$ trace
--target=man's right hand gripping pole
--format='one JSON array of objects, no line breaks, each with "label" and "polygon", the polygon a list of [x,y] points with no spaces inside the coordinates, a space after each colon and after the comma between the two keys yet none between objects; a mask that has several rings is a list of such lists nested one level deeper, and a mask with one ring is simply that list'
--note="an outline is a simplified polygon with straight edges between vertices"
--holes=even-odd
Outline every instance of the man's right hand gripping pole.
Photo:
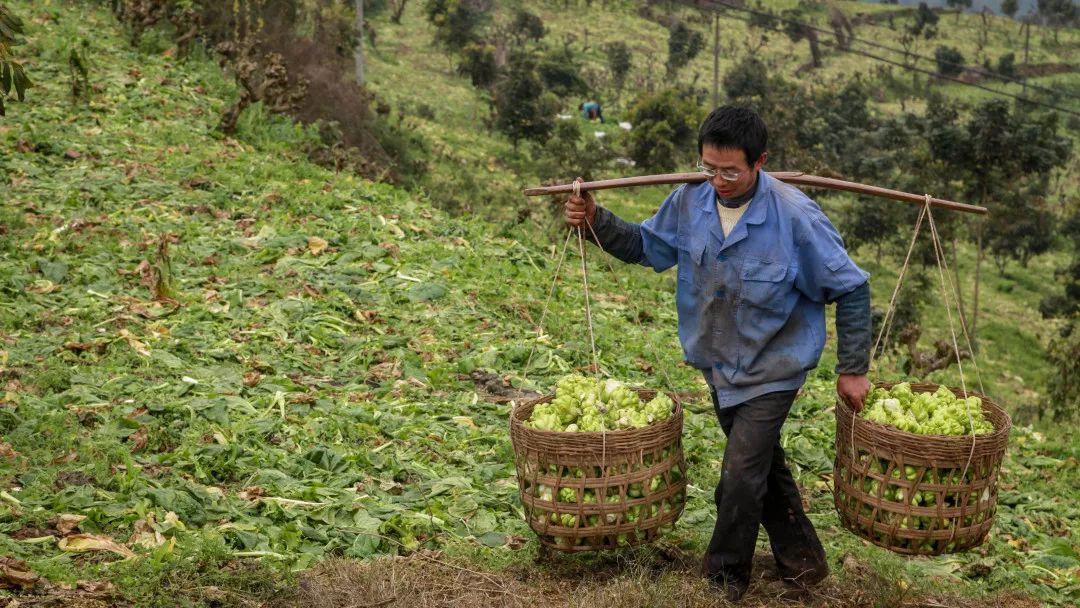
[{"label": "man's right hand gripping pole", "polygon": [[[564,215],[566,223],[570,226],[581,228],[588,230],[587,226],[595,225],[596,209],[596,205],[595,200],[591,192],[585,191],[578,191],[571,195],[567,200],[564,207]],[[581,177],[575,178],[575,183],[580,183],[583,181]],[[588,222],[586,225],[586,218]]]}]

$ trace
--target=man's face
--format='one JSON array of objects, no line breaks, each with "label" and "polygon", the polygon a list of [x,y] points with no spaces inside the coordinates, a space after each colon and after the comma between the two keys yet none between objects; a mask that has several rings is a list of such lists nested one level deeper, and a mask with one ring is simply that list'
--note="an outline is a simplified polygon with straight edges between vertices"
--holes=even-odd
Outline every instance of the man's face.
[{"label": "man's face", "polygon": [[[706,168],[718,170],[718,174],[709,180],[718,195],[722,198],[729,199],[739,197],[751,189],[755,183],[757,171],[764,165],[767,156],[764,152],[752,165],[747,162],[746,156],[742,149],[728,148],[721,148],[705,145],[702,150],[702,163]],[[720,174],[735,174],[739,176],[733,181],[729,181]]]}]

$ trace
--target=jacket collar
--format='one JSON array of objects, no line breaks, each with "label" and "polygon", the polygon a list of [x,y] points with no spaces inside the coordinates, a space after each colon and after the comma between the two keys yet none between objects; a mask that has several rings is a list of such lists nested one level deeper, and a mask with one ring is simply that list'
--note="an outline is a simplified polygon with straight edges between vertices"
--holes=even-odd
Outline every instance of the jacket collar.
[{"label": "jacket collar", "polygon": [[751,200],[747,203],[748,207],[743,216],[725,239],[716,210],[716,192],[708,182],[704,182],[698,191],[699,205],[700,210],[703,215],[703,221],[708,227],[711,234],[721,245],[719,249],[723,250],[745,239],[748,235],[746,225],[761,225],[767,218],[768,201],[776,180],[763,171],[759,171],[757,189]]}]

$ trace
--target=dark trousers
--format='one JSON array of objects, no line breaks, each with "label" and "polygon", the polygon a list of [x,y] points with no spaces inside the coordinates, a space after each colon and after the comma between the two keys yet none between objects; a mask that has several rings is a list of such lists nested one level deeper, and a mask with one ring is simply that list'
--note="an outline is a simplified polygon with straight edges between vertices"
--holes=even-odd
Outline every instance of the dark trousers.
[{"label": "dark trousers", "polygon": [[705,559],[705,572],[716,581],[744,587],[749,583],[759,524],[765,526],[780,576],[795,582],[820,579],[827,571],[825,552],[803,508],[798,486],[785,462],[785,455],[779,441],[781,429],[798,391],[783,391],[765,394],[735,406],[719,409],[715,392],[712,396],[720,424],[728,439],[724,455],[720,482],[716,489],[717,520]]}]

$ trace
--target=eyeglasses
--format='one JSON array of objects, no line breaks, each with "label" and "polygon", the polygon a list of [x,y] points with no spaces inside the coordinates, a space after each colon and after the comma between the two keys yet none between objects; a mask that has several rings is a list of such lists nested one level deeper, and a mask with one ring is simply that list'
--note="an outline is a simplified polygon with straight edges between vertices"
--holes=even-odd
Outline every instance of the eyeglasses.
[{"label": "eyeglasses", "polygon": [[746,173],[746,171],[729,171],[721,170],[705,166],[704,164],[699,162],[697,166],[698,171],[710,178],[712,178],[718,175],[726,181],[732,182],[736,181]]}]

